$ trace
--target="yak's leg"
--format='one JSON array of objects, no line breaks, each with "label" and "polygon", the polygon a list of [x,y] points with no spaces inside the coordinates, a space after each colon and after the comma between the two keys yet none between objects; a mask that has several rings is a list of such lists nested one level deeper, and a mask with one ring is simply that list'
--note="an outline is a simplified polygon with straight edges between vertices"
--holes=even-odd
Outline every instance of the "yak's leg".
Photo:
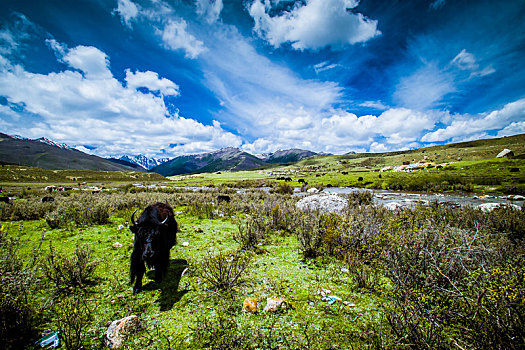
[{"label": "yak's leg", "polygon": [[164,253],[160,260],[161,263],[156,266],[155,271],[155,281],[156,283],[160,283],[163,279],[164,277],[167,273],[169,261],[169,251],[168,249],[167,253]]},{"label": "yak's leg", "polygon": [[146,270],[144,262],[139,260],[135,260],[134,267],[133,265],[132,270],[135,276],[136,277],[135,282],[133,289],[133,295],[134,295],[142,291],[142,280]]}]

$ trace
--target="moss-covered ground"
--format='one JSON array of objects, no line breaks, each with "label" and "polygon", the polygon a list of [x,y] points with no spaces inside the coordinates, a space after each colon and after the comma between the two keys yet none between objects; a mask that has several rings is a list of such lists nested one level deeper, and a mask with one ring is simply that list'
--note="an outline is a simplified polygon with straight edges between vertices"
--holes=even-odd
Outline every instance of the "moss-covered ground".
[{"label": "moss-covered ground", "polygon": [[[349,338],[336,343],[359,347],[368,342],[358,334],[364,329],[379,324],[384,306],[380,291],[360,291],[342,263],[332,260],[305,261],[300,252],[296,235],[273,233],[258,248],[241,284],[225,295],[220,295],[200,279],[198,271],[199,261],[220,252],[238,253],[240,246],[232,237],[238,228],[233,218],[207,219],[185,213],[186,206],[175,208],[180,226],[177,245],[172,249],[168,276],[161,284],[155,284],[151,270],[145,277],[143,292],[133,296],[129,280],[129,262],[134,236],[127,227],[119,229],[119,225],[126,225],[133,209],[118,211],[112,214],[108,224],[69,228],[50,229],[45,220],[4,222],[3,231],[22,240],[22,255],[27,257],[36,245],[41,244],[41,256],[49,255],[51,245],[58,254],[71,255],[77,245],[85,245],[92,250],[94,261],[99,262],[96,272],[97,283],[87,289],[85,296],[91,320],[83,335],[83,342],[86,348],[101,348],[108,322],[133,314],[139,316],[143,325],[142,330],[126,341],[126,348],[143,349],[193,348],[195,344],[191,336],[196,328],[203,327],[202,320],[226,315],[234,319],[238,328],[253,331],[260,328],[295,336],[294,344],[305,343],[309,332],[313,335],[322,330],[325,334]],[[269,297],[279,297],[286,301],[289,308],[278,314],[262,312]],[[260,309],[254,314],[243,314],[242,307],[244,298],[256,298]],[[341,299],[332,305],[322,301],[318,291],[324,288]],[[49,286],[40,290],[39,305],[45,305],[52,291]],[[39,326],[41,331],[55,330],[59,325],[48,315],[50,319]],[[276,348],[286,348],[285,340],[275,335]],[[123,247],[113,247],[118,241]]]}]

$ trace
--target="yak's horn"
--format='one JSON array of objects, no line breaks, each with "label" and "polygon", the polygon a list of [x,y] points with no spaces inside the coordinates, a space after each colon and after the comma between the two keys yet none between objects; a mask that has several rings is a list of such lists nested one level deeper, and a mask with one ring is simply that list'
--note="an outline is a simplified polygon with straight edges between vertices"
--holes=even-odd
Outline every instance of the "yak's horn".
[{"label": "yak's horn", "polygon": [[134,216],[136,212],[138,209],[134,211],[131,217],[131,221],[134,225],[138,225],[138,223],[134,220]]}]

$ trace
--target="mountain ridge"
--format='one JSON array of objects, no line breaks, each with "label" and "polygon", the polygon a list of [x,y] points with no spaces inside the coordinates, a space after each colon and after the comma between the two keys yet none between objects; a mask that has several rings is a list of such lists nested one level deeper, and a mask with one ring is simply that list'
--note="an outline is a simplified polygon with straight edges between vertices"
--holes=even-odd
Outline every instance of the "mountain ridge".
[{"label": "mountain ridge", "polygon": [[108,171],[137,171],[138,169],[124,165],[115,163],[103,158],[94,155],[90,155],[70,147],[64,144],[60,144],[46,138],[30,139],[19,137],[14,137],[0,132],[0,162],[7,164],[11,164],[29,166],[52,170],[85,170]]}]

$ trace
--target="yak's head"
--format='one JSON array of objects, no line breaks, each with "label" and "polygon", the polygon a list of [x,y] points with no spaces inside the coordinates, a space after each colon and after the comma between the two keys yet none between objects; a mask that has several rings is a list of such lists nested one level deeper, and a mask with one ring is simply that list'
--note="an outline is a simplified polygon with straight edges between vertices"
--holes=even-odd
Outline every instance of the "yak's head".
[{"label": "yak's head", "polygon": [[134,220],[135,211],[131,217],[131,222],[134,224],[129,228],[135,235],[135,245],[139,245],[142,254],[141,259],[149,263],[154,261],[155,259],[156,252],[158,252],[162,243],[160,238],[161,228],[167,221],[169,217],[167,217],[162,221],[158,220],[156,215],[146,218],[141,217],[138,222]]}]

